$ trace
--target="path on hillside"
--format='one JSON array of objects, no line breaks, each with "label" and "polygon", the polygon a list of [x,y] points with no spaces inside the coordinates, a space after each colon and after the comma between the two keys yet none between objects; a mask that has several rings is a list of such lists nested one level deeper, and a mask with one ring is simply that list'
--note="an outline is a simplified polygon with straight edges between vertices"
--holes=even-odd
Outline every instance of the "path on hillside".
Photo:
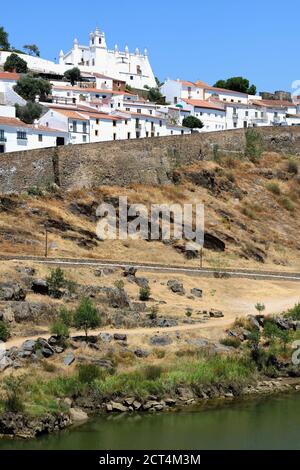
[{"label": "path on hillside", "polygon": [[273,271],[255,270],[224,268],[217,269],[211,268],[203,268],[187,267],[175,265],[168,265],[153,263],[137,263],[125,261],[118,261],[94,259],[62,258],[49,258],[29,256],[7,256],[1,255],[0,260],[16,262],[25,261],[30,261],[41,264],[48,265],[67,266],[71,267],[82,266],[97,268],[106,268],[108,267],[121,269],[127,266],[132,266],[140,270],[145,271],[188,275],[208,278],[215,277],[222,277],[243,278],[257,280],[279,280],[300,282],[300,272]]},{"label": "path on hillside", "polygon": [[[147,335],[164,334],[175,332],[201,332],[205,338],[211,338],[215,339],[224,335],[225,330],[232,325],[236,317],[236,315],[232,313],[220,319],[212,319],[205,323],[187,324],[180,325],[168,328],[157,328],[159,327],[147,328],[119,329],[109,328],[104,328],[91,331],[90,334],[95,336],[101,333],[118,334],[126,334],[129,339],[133,337],[139,337]],[[294,297],[289,299],[284,298],[273,300],[271,297],[268,303],[268,314],[278,314],[287,309],[292,307],[299,301],[299,297]],[[12,338],[5,344],[5,348],[8,349],[12,347],[20,347],[25,340],[37,340],[38,338],[50,336],[50,330],[44,327],[39,335],[19,337]],[[72,331],[71,337],[81,336],[85,335],[84,331]]]}]

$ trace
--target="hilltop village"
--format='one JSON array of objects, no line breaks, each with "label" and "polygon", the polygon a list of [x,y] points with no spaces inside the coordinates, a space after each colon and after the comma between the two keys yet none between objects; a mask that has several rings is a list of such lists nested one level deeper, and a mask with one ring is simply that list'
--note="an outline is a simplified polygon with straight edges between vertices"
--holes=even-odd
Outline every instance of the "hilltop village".
[{"label": "hilltop village", "polygon": [[0,51],[0,94],[0,153],[4,153],[73,144],[80,144],[189,134],[193,132],[209,132],[261,126],[294,126],[300,124],[299,101],[288,93],[280,92],[256,95],[251,89],[246,93],[209,85],[201,81],[194,82],[176,79],[167,79],[163,84],[156,79],[150,63],[147,48],[142,52],[138,48],[131,53],[127,45],[122,52],[116,44],[112,50],[108,48],[104,32],[97,28],[89,36],[89,46],[80,45],[76,38],[69,52],[60,51],[58,63],[45,60],[35,55],[9,51]]}]

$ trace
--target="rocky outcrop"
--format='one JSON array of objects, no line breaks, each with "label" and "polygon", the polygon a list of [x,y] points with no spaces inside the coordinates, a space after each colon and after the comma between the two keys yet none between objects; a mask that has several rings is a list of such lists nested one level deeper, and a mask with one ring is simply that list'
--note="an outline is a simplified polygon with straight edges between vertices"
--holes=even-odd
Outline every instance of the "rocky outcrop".
[{"label": "rocky outcrop", "polygon": [[41,417],[28,416],[22,413],[5,413],[0,415],[0,434],[6,437],[28,439],[37,437],[44,434],[48,434],[62,430],[71,425],[72,421],[70,417],[67,413],[54,413],[52,414],[48,413]]},{"label": "rocky outcrop", "polygon": [[16,282],[14,281],[9,281],[4,283],[0,283],[0,301],[24,301],[26,297],[26,292],[22,286]]}]

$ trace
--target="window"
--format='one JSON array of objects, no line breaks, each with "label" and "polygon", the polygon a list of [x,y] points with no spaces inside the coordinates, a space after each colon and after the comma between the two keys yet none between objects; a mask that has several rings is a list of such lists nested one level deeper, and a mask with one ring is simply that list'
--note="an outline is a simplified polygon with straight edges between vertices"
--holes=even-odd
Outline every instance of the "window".
[{"label": "window", "polygon": [[160,126],[161,128],[163,124],[161,120],[160,120],[159,124]]},{"label": "window", "polygon": [[77,122],[75,121],[73,121],[73,132],[77,132]]},{"label": "window", "polygon": [[117,121],[113,121],[113,127],[116,127],[117,125]]},{"label": "window", "polygon": [[246,118],[247,117],[249,116],[249,112],[247,110],[245,113]]},{"label": "window", "polygon": [[130,80],[133,80],[135,78],[132,76],[130,76]]},{"label": "window", "polygon": [[22,131],[17,131],[17,139],[20,140],[27,140],[27,136],[26,132]]},{"label": "window", "polygon": [[87,141],[87,136],[85,135],[83,135],[83,142],[86,143]]},{"label": "window", "polygon": [[153,113],[153,111],[151,110],[149,110],[150,115],[154,114]]},{"label": "window", "polygon": [[131,134],[130,131],[127,135],[127,138],[130,139],[131,138]]},{"label": "window", "polygon": [[99,125],[99,119],[96,119],[96,125]]},{"label": "window", "polygon": [[99,133],[97,129],[95,132],[95,136],[98,137]]},{"label": "window", "polygon": [[87,133],[87,124],[85,121],[83,124],[83,133]]},{"label": "window", "polygon": [[5,141],[4,130],[0,130],[0,141],[3,141],[1,142]]},{"label": "window", "polygon": [[171,135],[175,134],[174,133],[172,129],[171,131]]},{"label": "window", "polygon": [[43,135],[41,134],[38,135],[38,140],[39,142],[43,142]]},{"label": "window", "polygon": [[125,125],[128,125],[128,120],[125,120]]},{"label": "window", "polygon": [[146,136],[148,139],[149,136],[149,132],[147,130],[146,132]]},{"label": "window", "polygon": [[116,136],[117,137],[115,132],[113,135],[113,140],[116,140]]},{"label": "window", "polygon": [[137,109],[137,113],[140,114],[141,114],[141,109]]},{"label": "window", "polygon": [[157,137],[161,136],[160,135],[159,131],[157,134]]},{"label": "window", "polygon": [[126,111],[129,112],[130,112],[130,108],[126,108]]}]

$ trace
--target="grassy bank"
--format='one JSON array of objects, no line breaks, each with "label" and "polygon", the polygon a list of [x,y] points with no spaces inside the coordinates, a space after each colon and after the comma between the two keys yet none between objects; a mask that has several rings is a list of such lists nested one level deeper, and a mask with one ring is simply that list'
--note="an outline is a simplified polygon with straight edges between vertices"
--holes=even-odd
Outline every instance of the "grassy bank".
[{"label": "grassy bank", "polygon": [[[225,356],[196,353],[191,355],[183,353],[182,357],[164,366],[155,365],[143,367],[137,367],[125,372],[104,371],[94,366],[83,365],[79,367],[73,375],[67,376],[59,375],[49,380],[43,380],[36,374],[29,374],[20,379],[18,395],[19,400],[22,404],[24,411],[37,416],[46,412],[66,411],[67,407],[63,399],[68,398],[91,396],[96,397],[99,403],[112,398],[133,396],[138,399],[144,399],[151,394],[159,397],[168,396],[174,396],[178,387],[187,387],[196,391],[204,386],[231,386],[237,388],[241,387],[255,380],[256,376],[255,364],[248,358],[244,356]],[[2,399],[1,404],[2,412],[5,408],[6,400]]]}]

